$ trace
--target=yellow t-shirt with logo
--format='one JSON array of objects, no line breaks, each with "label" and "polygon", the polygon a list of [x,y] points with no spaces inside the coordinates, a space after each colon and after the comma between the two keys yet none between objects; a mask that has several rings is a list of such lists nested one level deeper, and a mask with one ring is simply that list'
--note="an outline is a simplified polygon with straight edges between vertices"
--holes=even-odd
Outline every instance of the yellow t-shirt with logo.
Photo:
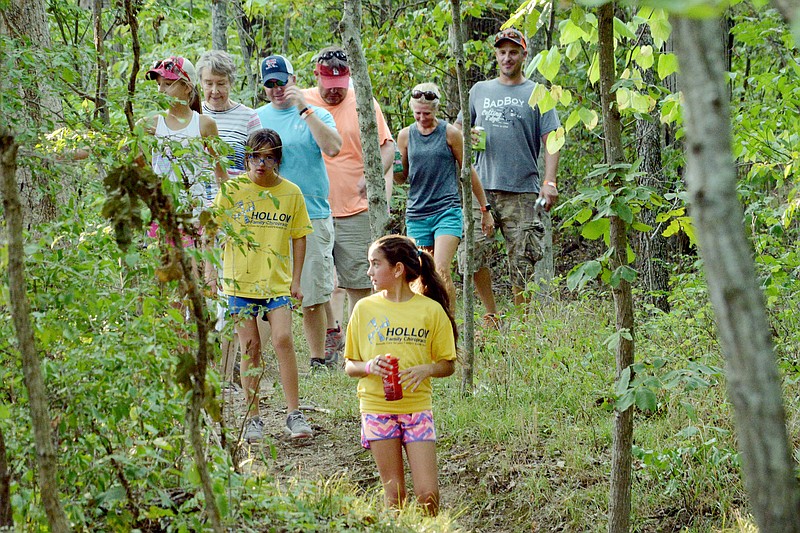
[{"label": "yellow t-shirt with logo", "polygon": [[[456,359],[456,349],[451,323],[440,303],[420,294],[416,294],[406,302],[393,302],[385,298],[381,292],[357,301],[348,325],[345,349],[345,358],[358,361],[367,361],[378,355],[389,354],[399,359],[400,370],[417,365]],[[421,383],[414,393],[404,387],[402,400],[385,401],[382,379],[375,375],[368,375],[359,380],[357,389],[362,413],[379,414],[403,414],[427,410],[432,408],[430,377]]]},{"label": "yellow t-shirt with logo", "polygon": [[222,290],[226,295],[254,298],[273,298],[290,295],[292,275],[291,241],[309,235],[312,230],[303,195],[298,186],[284,179],[272,187],[262,187],[252,182],[247,175],[225,181],[213,204],[224,212],[216,219],[224,231],[229,223],[232,234],[241,236],[239,242],[228,234],[225,239]]}]

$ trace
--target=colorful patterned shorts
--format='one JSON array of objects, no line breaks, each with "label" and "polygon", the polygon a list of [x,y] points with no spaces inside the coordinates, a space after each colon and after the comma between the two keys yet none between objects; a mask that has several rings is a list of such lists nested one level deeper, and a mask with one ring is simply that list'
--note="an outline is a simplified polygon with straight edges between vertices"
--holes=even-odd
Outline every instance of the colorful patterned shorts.
[{"label": "colorful patterned shorts", "polygon": [[407,414],[374,414],[362,413],[361,438],[361,443],[364,448],[370,449],[370,441],[378,440],[401,439],[402,443],[428,441],[436,442],[436,436],[432,412],[431,409],[419,412]]}]

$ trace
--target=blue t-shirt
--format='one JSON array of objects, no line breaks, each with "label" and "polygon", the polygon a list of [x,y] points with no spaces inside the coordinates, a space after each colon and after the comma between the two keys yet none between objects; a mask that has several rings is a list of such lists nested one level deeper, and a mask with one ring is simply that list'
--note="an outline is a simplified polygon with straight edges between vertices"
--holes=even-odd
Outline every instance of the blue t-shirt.
[{"label": "blue t-shirt", "polygon": [[[303,192],[309,216],[312,220],[328,218],[332,214],[328,199],[329,193],[329,179],[321,151],[304,119],[300,117],[297,109],[293,106],[287,109],[276,109],[270,103],[255,110],[263,127],[274,130],[280,135],[282,143],[282,160],[278,171],[281,176],[296,184]],[[335,129],[335,121],[329,112],[319,107],[309,106],[325,124]]]}]

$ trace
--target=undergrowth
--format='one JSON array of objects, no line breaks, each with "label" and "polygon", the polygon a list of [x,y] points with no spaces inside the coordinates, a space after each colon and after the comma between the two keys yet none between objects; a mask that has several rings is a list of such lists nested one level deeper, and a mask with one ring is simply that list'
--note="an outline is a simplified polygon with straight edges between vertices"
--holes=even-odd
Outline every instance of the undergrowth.
[{"label": "undergrowth", "polygon": [[[237,531],[596,531],[605,530],[614,405],[624,399],[614,381],[614,357],[607,341],[613,333],[613,308],[608,294],[590,291],[533,303],[527,316],[507,315],[502,331],[483,331],[477,344],[474,389],[464,397],[459,376],[433,381],[444,513],[436,519],[423,518],[413,507],[399,514],[384,512],[377,477],[366,484],[345,474],[283,482],[270,472],[268,450],[260,475],[238,473],[230,456],[209,436],[209,452],[215,492],[226,526]],[[176,288],[158,286],[153,279],[158,250],[143,245],[120,253],[106,224],[75,216],[28,246],[28,276],[38,350],[43,362],[59,456],[61,496],[70,520],[78,530],[196,531],[206,529],[202,497],[184,426],[186,394],[175,380],[182,358],[192,350],[192,333],[172,303]],[[627,388],[635,398],[632,523],[635,531],[731,531],[749,528],[730,406],[726,399],[723,366],[705,288],[695,271],[674,276],[671,314],[640,307],[635,335],[637,368]],[[33,446],[19,357],[14,347],[7,288],[3,286],[0,363],[0,426],[5,436],[12,477],[11,496],[15,525],[26,532],[47,529],[36,482]],[[771,300],[777,351],[786,382],[789,435],[798,442],[796,331],[791,302]],[[333,425],[358,419],[355,382],[339,373],[319,382],[301,382],[301,393],[329,410]],[[308,358],[296,319],[298,359]],[[212,372],[212,381],[219,391],[219,377]]]}]

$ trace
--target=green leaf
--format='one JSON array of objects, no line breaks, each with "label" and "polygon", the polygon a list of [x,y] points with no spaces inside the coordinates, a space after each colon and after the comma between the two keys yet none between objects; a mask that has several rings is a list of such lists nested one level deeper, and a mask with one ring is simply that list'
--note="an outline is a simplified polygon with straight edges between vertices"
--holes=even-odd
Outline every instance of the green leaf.
[{"label": "green leaf", "polygon": [[635,399],[633,390],[628,390],[627,392],[618,398],[615,405],[615,409],[619,412],[623,412],[630,408],[633,404]]},{"label": "green leaf", "polygon": [[658,50],[668,39],[672,30],[671,24],[669,22],[667,13],[662,9],[654,9],[649,18],[649,23],[652,37],[654,41],[654,45]]},{"label": "green leaf", "polygon": [[564,146],[565,142],[565,131],[563,127],[560,127],[555,130],[551,132],[547,135],[546,149],[549,154],[554,154],[560,150]]},{"label": "green leaf", "polygon": [[644,70],[650,69],[654,63],[654,59],[653,46],[647,45],[639,48],[634,58],[635,62]]},{"label": "green leaf", "polygon": [[571,20],[568,19],[561,24],[559,41],[562,46],[565,46],[569,44],[582,39],[585,40],[588,38],[588,34]]},{"label": "green leaf", "polygon": [[541,61],[538,66],[539,71],[547,80],[552,82],[560,69],[561,61],[561,55],[558,48],[554,47],[547,51],[543,52]]},{"label": "green leaf", "polygon": [[546,91],[538,103],[538,106],[541,113],[544,113],[554,108],[557,102],[553,97],[551,93]]},{"label": "green leaf", "polygon": [[691,403],[684,401],[680,401],[679,403],[686,413],[689,418],[692,422],[697,422],[697,413],[695,407]]},{"label": "green leaf", "polygon": [[651,389],[644,387],[639,387],[635,393],[635,403],[638,408],[644,411],[651,412],[655,412],[657,409],[657,399],[655,394]]},{"label": "green leaf", "polygon": [[576,266],[567,276],[567,285],[569,290],[573,290],[576,288],[582,288],[586,282],[596,278],[598,274],[602,271],[602,264],[596,260],[592,260]]},{"label": "green leaf", "polygon": [[676,54],[667,53],[663,53],[659,55],[657,70],[657,74],[661,80],[672,74],[678,71],[678,60]]},{"label": "green leaf", "polygon": [[580,114],[578,109],[571,111],[569,116],[565,122],[564,126],[567,131],[571,130],[577,123],[581,121]]},{"label": "green leaf", "polygon": [[0,403],[0,420],[7,419],[11,418],[11,413],[9,408],[6,404]]},{"label": "green leaf", "polygon": [[615,387],[615,392],[617,396],[622,396],[628,389],[630,381],[631,367],[626,367],[622,372],[619,379],[617,381]]},{"label": "green leaf", "polygon": [[581,120],[584,124],[588,130],[592,130],[598,125],[599,119],[598,114],[593,110],[589,109],[585,107],[578,108],[578,113]]},{"label": "green leaf", "polygon": [[589,82],[593,85],[597,83],[599,79],[599,56],[596,52],[593,57],[589,68],[588,75]]},{"label": "green leaf", "polygon": [[584,238],[591,240],[596,240],[609,232],[610,224],[609,220],[605,218],[602,218],[594,220],[587,223],[582,227],[581,234]]},{"label": "green leaf", "polygon": [[613,25],[615,33],[617,38],[625,38],[634,41],[636,40],[636,35],[624,22],[619,19],[615,17],[613,21]]},{"label": "green leaf", "polygon": [[529,99],[528,103],[531,108],[535,108],[546,94],[548,94],[547,89],[543,84],[537,83],[534,88]]}]

